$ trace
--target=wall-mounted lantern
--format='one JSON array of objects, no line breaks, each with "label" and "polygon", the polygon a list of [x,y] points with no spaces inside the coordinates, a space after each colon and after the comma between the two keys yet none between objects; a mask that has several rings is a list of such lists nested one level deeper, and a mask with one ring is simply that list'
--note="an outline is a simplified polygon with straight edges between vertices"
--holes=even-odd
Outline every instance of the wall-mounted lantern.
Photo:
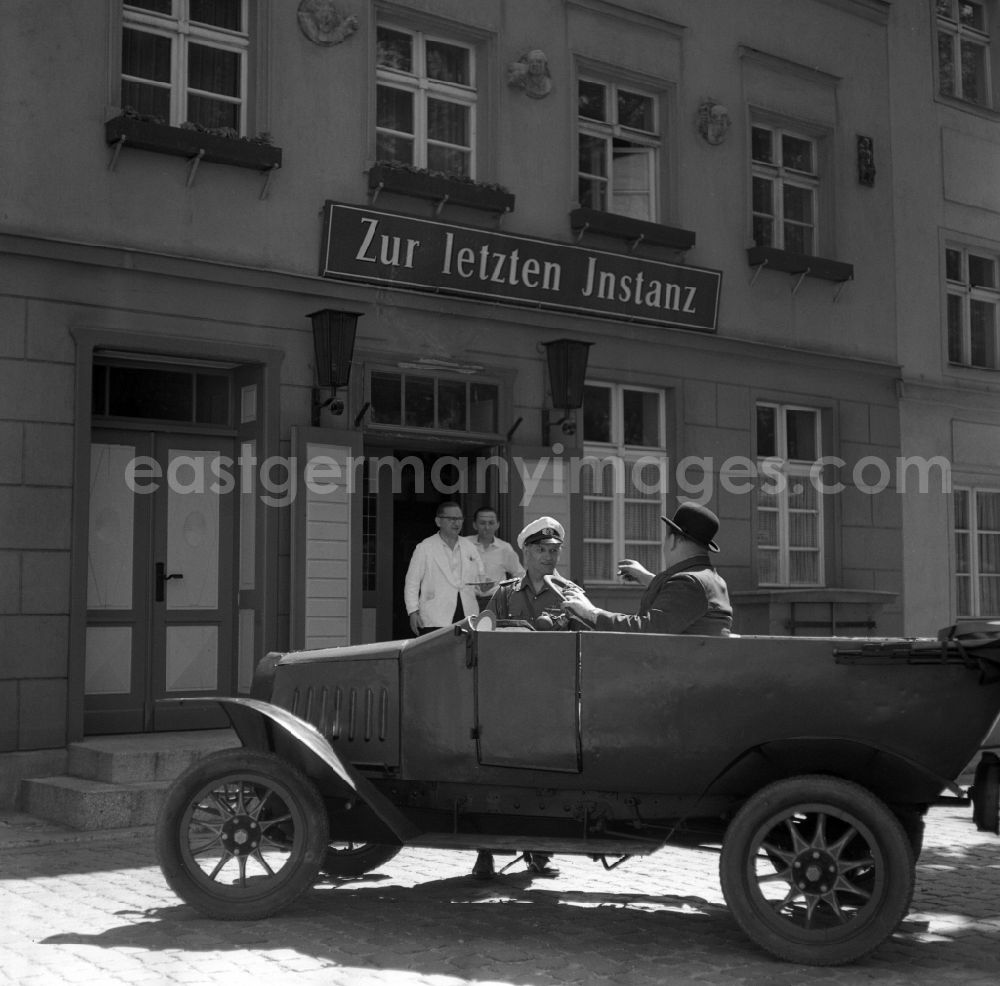
[{"label": "wall-mounted lantern", "polygon": [[[316,384],[312,392],[312,425],[319,426],[321,408],[328,407],[332,415],[339,415],[344,412],[345,402],[337,398],[337,389],[348,385],[353,354],[358,319],[362,313],[340,311],[331,309],[321,309],[308,315],[312,323],[315,358],[315,376]],[[321,390],[332,390],[330,397],[321,401]]]},{"label": "wall-mounted lantern", "polygon": [[575,418],[568,413],[583,406],[589,348],[594,344],[570,339],[561,339],[544,343],[547,355],[549,382],[553,407],[564,411],[564,416],[558,421],[549,421],[547,410],[543,411],[543,441],[548,442],[548,429],[550,425],[561,425],[564,435],[574,435],[576,430]]}]

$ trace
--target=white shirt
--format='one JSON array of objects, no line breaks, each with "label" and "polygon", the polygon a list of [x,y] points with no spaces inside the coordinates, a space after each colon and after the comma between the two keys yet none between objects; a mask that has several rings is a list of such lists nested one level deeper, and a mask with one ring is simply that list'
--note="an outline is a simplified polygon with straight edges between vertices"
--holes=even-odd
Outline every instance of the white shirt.
[{"label": "white shirt", "polygon": [[[510,577],[521,577],[525,570],[514,548],[507,542],[497,537],[488,545],[482,543],[477,535],[470,535],[463,539],[474,545],[478,550],[487,579],[495,583]],[[492,586],[484,592],[476,592],[488,598],[496,586]]]}]

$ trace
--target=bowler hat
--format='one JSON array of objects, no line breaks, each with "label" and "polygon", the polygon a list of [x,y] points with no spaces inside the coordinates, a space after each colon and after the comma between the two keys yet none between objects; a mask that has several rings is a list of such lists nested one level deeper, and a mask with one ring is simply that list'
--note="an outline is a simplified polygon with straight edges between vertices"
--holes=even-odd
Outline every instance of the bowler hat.
[{"label": "bowler hat", "polygon": [[716,552],[720,550],[718,546],[713,539],[719,528],[719,521],[716,515],[708,508],[695,502],[684,502],[679,505],[672,520],[664,516],[660,518],[676,532],[706,546],[711,550]]}]

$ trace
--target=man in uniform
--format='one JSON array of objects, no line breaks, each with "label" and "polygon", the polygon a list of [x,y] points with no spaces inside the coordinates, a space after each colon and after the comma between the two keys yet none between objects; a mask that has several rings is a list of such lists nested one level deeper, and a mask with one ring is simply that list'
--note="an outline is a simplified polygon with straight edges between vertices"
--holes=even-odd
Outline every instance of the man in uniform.
[{"label": "man in uniform", "polygon": [[544,630],[562,629],[558,615],[561,609],[562,598],[544,581],[544,576],[555,574],[565,534],[563,526],[552,517],[544,516],[527,525],[518,535],[517,543],[523,554],[525,573],[522,577],[500,583],[486,608],[501,620],[527,620],[535,629]]},{"label": "man in uniform", "polygon": [[623,574],[645,584],[646,588],[635,615],[608,612],[597,608],[580,589],[571,589],[564,593],[563,607],[599,631],[640,632],[729,636],[733,614],[725,582],[712,565],[709,553],[720,551],[714,540],[719,527],[719,520],[712,511],[697,503],[689,502],[680,504],[672,519],[661,518],[667,526],[664,544],[664,560],[667,568],[655,576],[638,563],[628,560],[619,563]]},{"label": "man in uniform", "polygon": [[[566,624],[565,618],[558,617],[562,599],[544,580],[544,576],[554,574],[565,535],[563,526],[552,517],[544,516],[527,525],[518,535],[517,543],[523,554],[525,573],[522,577],[500,583],[486,608],[501,620],[523,620],[540,630],[562,629]],[[558,875],[558,870],[549,866],[550,854],[527,851],[524,856],[530,875],[553,878]],[[480,849],[472,873],[477,879],[489,879],[495,876],[493,853]]]}]

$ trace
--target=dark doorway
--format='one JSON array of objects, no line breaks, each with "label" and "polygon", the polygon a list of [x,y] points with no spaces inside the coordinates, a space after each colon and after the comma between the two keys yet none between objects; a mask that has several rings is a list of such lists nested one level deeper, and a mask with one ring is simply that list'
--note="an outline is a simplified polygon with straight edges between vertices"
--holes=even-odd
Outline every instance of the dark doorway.
[{"label": "dark doorway", "polygon": [[[406,448],[368,448],[365,455],[369,464],[366,515],[366,561],[364,606],[374,610],[375,640],[406,639],[412,636],[404,600],[404,580],[416,544],[437,532],[434,520],[438,505],[447,500],[458,501],[464,513],[463,536],[475,533],[472,518],[477,507],[488,503],[500,509],[504,496],[498,491],[495,470],[490,471],[480,492],[474,464],[478,456],[496,456],[501,451],[493,447],[473,447],[448,451]],[[385,464],[378,469],[378,486],[374,486],[371,465],[376,459]],[[462,476],[453,461],[456,457],[469,463],[468,471]]]}]

